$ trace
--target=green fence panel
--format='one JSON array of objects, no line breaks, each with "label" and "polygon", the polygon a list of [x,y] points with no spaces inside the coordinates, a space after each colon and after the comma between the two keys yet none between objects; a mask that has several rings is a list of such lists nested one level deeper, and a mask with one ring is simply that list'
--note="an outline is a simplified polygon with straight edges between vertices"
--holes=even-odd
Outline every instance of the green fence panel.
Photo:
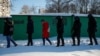
[{"label": "green fence panel", "polygon": [[[57,17],[55,16],[53,16],[49,15],[51,16],[47,15],[31,15],[32,17],[33,22],[34,20],[34,28],[33,39],[37,39],[42,38],[42,26],[41,19],[42,19],[46,20],[49,24],[50,28],[50,37],[57,36],[56,29],[56,22],[57,22],[55,18]],[[12,15],[12,19],[14,20],[14,32],[13,36],[15,40],[22,40],[27,39],[26,26],[27,28],[27,19],[28,15]],[[74,20],[73,17],[69,16],[63,16],[64,26],[64,37],[71,37],[71,31],[73,24]],[[82,23],[81,30],[81,37],[87,37],[88,35],[87,31],[88,23],[88,18],[85,16],[78,16],[80,17],[81,25]],[[100,20],[100,17],[95,17],[97,22],[97,28],[96,37],[100,37],[100,22],[99,24]],[[0,18],[0,34],[4,33],[3,32],[4,22],[4,20]]]},{"label": "green fence panel", "polygon": [[96,17],[97,26],[97,30],[96,35],[98,37],[100,37],[100,17]]},{"label": "green fence panel", "polygon": [[4,18],[0,18],[0,34],[2,34],[4,29]]}]

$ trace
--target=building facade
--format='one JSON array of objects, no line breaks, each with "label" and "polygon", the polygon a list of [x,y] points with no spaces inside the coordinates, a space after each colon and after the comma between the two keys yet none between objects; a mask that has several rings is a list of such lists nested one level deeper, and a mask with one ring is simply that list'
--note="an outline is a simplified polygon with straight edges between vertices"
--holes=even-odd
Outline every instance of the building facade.
[{"label": "building facade", "polygon": [[10,15],[10,0],[0,0],[0,17],[9,17]]}]

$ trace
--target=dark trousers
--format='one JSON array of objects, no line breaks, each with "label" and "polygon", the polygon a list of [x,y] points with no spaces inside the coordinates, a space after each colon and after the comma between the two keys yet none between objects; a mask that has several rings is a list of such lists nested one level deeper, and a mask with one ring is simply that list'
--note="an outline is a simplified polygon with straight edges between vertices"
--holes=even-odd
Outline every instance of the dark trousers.
[{"label": "dark trousers", "polygon": [[97,38],[96,40],[95,33],[90,32],[89,34],[90,44],[93,45],[93,43],[92,38],[97,46],[98,45]]},{"label": "dark trousers", "polygon": [[75,37],[77,40],[77,45],[78,45],[80,45],[80,33],[73,33],[72,36],[73,45],[76,45],[75,42],[76,44]]},{"label": "dark trousers", "polygon": [[57,46],[61,45],[60,44],[61,41],[63,43],[61,43],[63,47],[64,45],[63,33],[59,33],[57,37]]},{"label": "dark trousers", "polygon": [[43,45],[45,45],[45,39],[49,42],[50,45],[52,45],[51,41],[48,39],[50,38],[42,38],[43,42]]},{"label": "dark trousers", "polygon": [[32,34],[28,34],[28,41],[27,46],[31,45],[32,47],[33,43],[32,38]]},{"label": "dark trousers", "polygon": [[11,36],[8,36],[6,37],[7,41],[7,48],[11,47],[10,46],[10,40],[16,47],[17,45]]}]

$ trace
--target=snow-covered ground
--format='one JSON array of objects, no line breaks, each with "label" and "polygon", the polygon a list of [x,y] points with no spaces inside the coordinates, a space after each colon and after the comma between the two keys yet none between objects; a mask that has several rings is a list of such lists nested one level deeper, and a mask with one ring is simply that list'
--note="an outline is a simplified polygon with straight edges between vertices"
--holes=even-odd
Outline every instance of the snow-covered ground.
[{"label": "snow-covered ground", "polygon": [[4,48],[6,47],[6,43],[5,36],[4,38],[1,34],[0,36],[0,56],[100,56],[100,38],[97,38],[99,43],[99,45],[95,45],[91,46],[88,45],[89,41],[88,37],[84,38],[81,37],[81,45],[79,46],[71,46],[72,42],[71,39],[71,37],[67,38],[64,38],[65,42],[65,46],[61,47],[63,46],[57,47],[56,46],[56,37],[51,37],[50,40],[52,41],[53,45],[49,45],[48,41],[47,43],[46,41],[46,46],[43,46],[42,43],[42,39],[37,39],[33,40],[34,44],[33,46],[24,46],[27,44],[27,40],[20,40],[16,41],[18,44],[17,48],[16,46],[15,48],[12,44],[10,48]]}]

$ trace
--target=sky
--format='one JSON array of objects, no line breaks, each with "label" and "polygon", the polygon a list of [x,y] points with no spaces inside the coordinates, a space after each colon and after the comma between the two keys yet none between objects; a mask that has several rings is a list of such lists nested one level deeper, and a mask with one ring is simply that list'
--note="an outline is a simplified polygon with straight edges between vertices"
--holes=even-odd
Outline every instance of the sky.
[{"label": "sky", "polygon": [[13,3],[13,9],[11,10],[11,14],[19,14],[19,12],[20,12],[22,7],[24,6],[22,5],[27,5],[31,7],[31,6],[35,6],[36,9],[41,8],[45,8],[46,2],[45,0],[15,0]]}]

